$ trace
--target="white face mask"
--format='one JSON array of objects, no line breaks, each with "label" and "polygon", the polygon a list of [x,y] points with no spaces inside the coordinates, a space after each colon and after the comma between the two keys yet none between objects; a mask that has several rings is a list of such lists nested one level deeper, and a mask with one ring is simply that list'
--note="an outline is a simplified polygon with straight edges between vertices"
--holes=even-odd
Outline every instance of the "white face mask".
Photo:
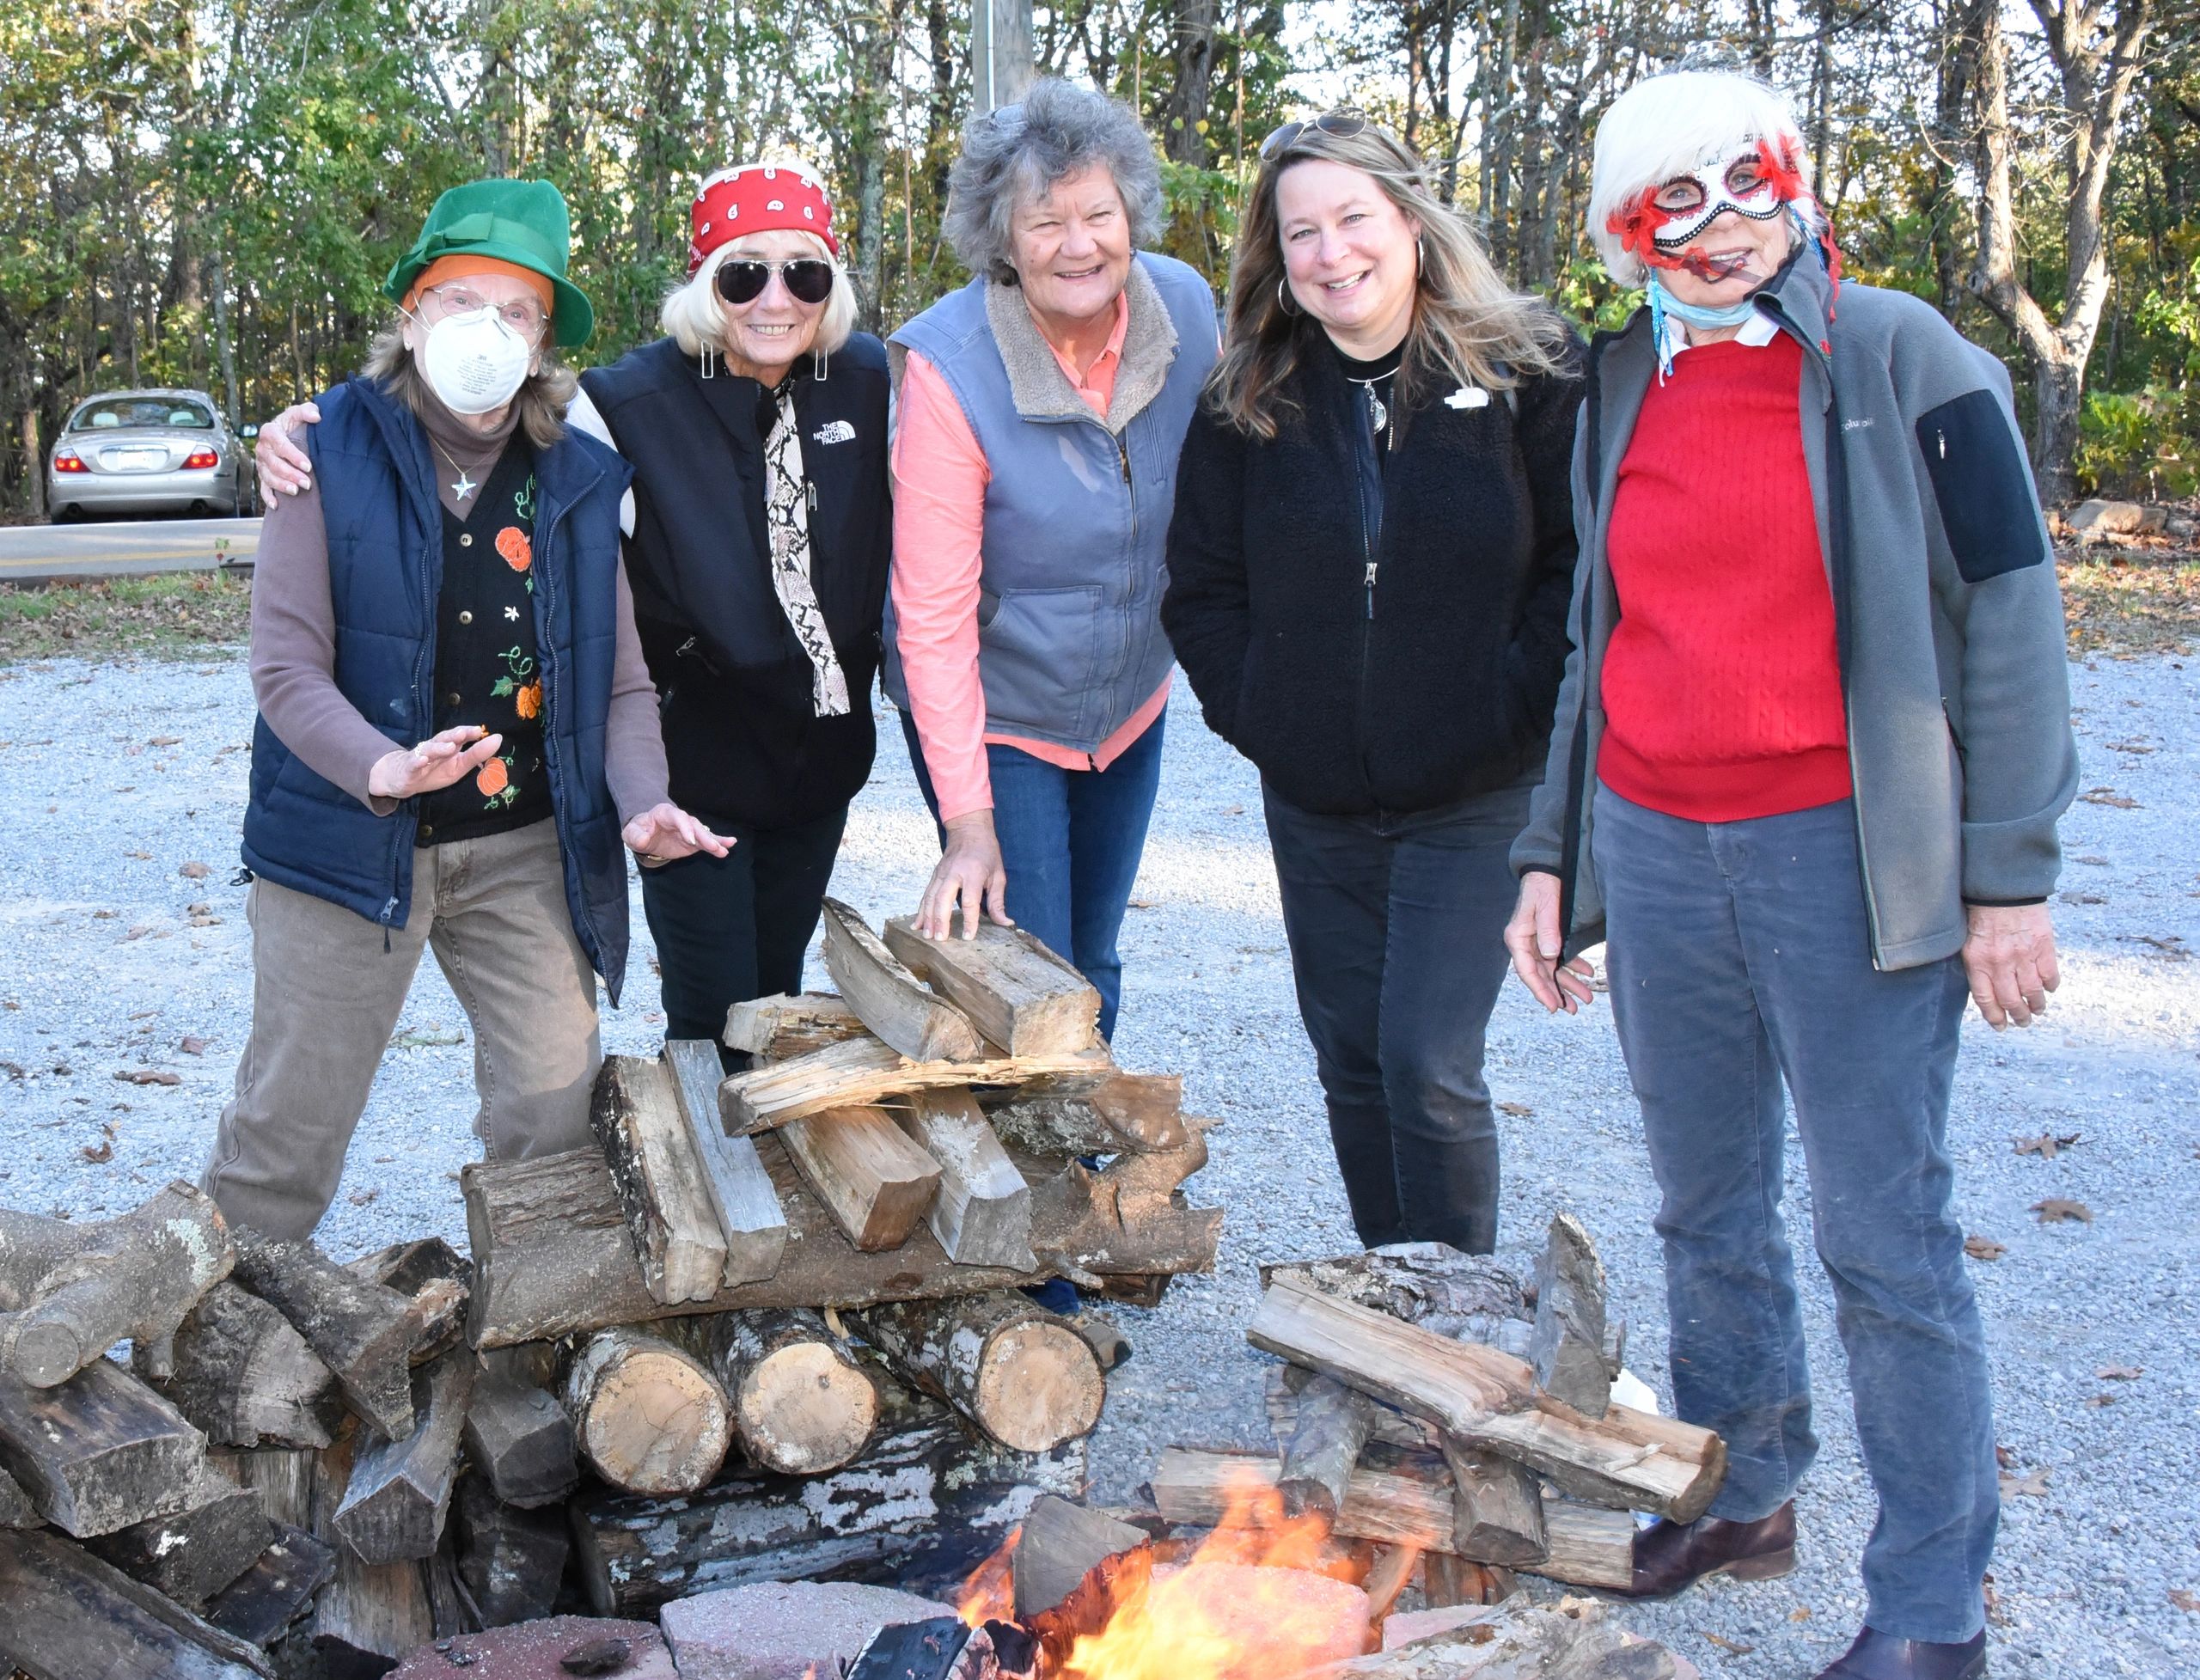
[{"label": "white face mask", "polygon": [[510,402],[527,376],[532,351],[523,339],[505,322],[495,309],[486,308],[466,315],[445,316],[427,328],[422,357],[423,371],[438,398],[455,413],[471,416],[492,412]]}]

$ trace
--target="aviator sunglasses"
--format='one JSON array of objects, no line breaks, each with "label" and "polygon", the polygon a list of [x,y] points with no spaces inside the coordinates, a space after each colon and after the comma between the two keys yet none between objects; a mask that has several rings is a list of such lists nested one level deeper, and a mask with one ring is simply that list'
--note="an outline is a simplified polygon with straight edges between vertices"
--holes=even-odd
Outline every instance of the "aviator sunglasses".
[{"label": "aviator sunglasses", "polygon": [[1317,131],[1341,139],[1354,137],[1365,130],[1369,121],[1365,113],[1349,107],[1327,113],[1309,120],[1288,122],[1274,130],[1260,145],[1257,157],[1265,163],[1289,149],[1310,131]]},{"label": "aviator sunglasses", "polygon": [[822,303],[830,296],[834,282],[833,265],[822,259],[807,258],[779,260],[730,260],[717,271],[715,284],[719,296],[730,305],[746,305],[761,296],[773,271],[780,274],[787,292],[799,302],[812,305]]}]

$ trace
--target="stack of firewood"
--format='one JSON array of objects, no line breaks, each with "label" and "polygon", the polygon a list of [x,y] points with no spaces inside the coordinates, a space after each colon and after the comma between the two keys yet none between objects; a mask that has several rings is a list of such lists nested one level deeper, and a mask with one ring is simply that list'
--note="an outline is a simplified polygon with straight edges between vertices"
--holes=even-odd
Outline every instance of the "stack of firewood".
[{"label": "stack of firewood", "polygon": [[[626,1616],[707,1587],[814,1577],[943,1580],[968,1573],[1042,1492],[1077,1493],[1105,1391],[1105,1335],[1042,1310],[1017,1287],[1055,1277],[1149,1303],[1174,1273],[1212,1268],[1221,1213],[1188,1207],[1179,1186],[1206,1161],[1205,1121],[1181,1113],[1179,1080],[1120,1072],[1095,1033],[1098,998],[1074,970],[1017,930],[935,944],[890,923],[884,938],[829,904],[824,954],[840,993],[737,1005],[726,1038],[753,1066],[727,1078],[715,1045],[675,1042],[662,1058],[610,1058],[595,1096],[598,1147],[462,1174],[473,1258],[429,1238],[339,1266],[314,1247],[230,1230],[201,1194],[179,1182],[124,1219],[94,1226],[0,1212],[0,1655],[34,1672],[366,1673],[426,1640],[574,1608]],[[130,1341],[131,1368],[104,1356]]]}]

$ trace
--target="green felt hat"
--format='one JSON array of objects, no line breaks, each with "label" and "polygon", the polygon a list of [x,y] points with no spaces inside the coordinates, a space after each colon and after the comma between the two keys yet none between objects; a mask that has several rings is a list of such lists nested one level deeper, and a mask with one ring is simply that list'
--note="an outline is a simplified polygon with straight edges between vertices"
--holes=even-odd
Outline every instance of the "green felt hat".
[{"label": "green felt hat", "polygon": [[549,181],[496,179],[474,181],[447,190],[436,201],[419,237],[390,272],[382,289],[391,299],[401,302],[416,277],[431,262],[446,256],[468,254],[495,258],[541,273],[551,281],[555,298],[552,325],[555,342],[562,347],[583,344],[594,330],[593,309],[586,296],[566,278],[570,240],[568,208],[559,190]]}]

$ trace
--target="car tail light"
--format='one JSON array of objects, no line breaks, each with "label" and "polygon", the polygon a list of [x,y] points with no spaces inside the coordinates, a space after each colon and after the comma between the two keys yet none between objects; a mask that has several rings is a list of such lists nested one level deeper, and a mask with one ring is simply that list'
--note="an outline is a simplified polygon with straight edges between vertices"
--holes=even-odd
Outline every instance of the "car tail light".
[{"label": "car tail light", "polygon": [[64,449],[56,452],[52,462],[52,468],[57,473],[89,473],[89,467],[72,449]]},{"label": "car tail light", "polygon": [[186,470],[212,468],[218,465],[219,457],[215,450],[203,449],[192,451],[182,463],[182,468]]}]

